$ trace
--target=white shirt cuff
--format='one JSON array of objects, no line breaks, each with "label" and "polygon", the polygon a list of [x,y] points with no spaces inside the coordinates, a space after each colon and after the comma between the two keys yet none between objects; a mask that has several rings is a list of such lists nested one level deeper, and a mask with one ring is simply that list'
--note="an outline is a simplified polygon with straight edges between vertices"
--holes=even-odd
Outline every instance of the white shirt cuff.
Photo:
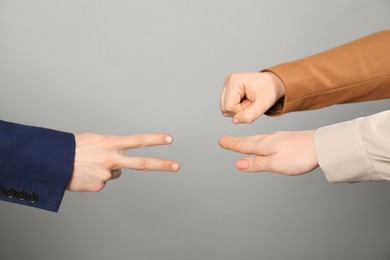
[{"label": "white shirt cuff", "polygon": [[362,138],[360,125],[364,118],[360,118],[353,120],[320,128],[316,131],[315,138],[315,145],[316,153],[319,164],[325,175],[328,181],[333,183],[340,182],[376,181],[383,180],[376,173],[367,155]]}]

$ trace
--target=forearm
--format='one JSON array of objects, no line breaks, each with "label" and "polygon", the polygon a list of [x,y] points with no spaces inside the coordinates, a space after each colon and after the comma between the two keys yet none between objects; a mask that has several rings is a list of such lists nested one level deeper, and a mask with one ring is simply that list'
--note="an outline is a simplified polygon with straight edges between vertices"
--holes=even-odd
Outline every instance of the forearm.
[{"label": "forearm", "polygon": [[322,53],[295,61],[282,64],[263,70],[270,71],[277,75],[283,82],[285,87],[285,95],[283,99],[279,100],[271,109],[267,111],[267,115],[279,115],[288,112],[315,109],[336,104],[381,99],[390,97],[390,30],[386,30],[357,40],[352,42],[329,50]]}]

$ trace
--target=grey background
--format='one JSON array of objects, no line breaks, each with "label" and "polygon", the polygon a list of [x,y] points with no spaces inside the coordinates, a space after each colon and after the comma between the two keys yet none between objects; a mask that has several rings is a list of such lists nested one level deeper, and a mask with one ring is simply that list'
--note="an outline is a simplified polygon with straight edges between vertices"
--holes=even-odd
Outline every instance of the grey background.
[{"label": "grey background", "polygon": [[109,183],[101,193],[66,193],[59,214],[3,202],[0,206],[0,259],[64,259],[143,259],[147,260],[206,259],[390,259],[390,185],[385,183],[328,184],[320,169],[301,177],[288,177],[268,173],[246,174],[234,169],[234,163],[241,155],[220,149],[216,140],[223,135],[255,135],[281,130],[315,129],[321,126],[375,113],[389,108],[389,100],[330,107],[316,111],[292,113],[279,118],[263,117],[253,124],[236,126],[219,113],[219,97],[225,75],[233,71],[256,71],[265,67],[313,54],[390,26],[390,2],[383,0],[314,1],[308,0],[290,1],[260,0],[222,1],[154,1],[40,0],[30,1],[0,0],[0,119],[75,132],[91,131],[109,134],[122,134],[163,132],[172,134],[176,140],[172,146],[137,150],[129,154],[171,158],[181,162],[182,171],[178,174],[125,171],[121,179]]}]

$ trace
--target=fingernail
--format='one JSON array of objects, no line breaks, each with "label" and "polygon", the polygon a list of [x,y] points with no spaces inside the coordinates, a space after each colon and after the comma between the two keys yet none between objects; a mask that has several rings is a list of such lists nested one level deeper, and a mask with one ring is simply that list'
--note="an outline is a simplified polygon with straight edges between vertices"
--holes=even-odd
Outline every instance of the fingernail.
[{"label": "fingernail", "polygon": [[239,119],[235,118],[233,118],[232,122],[233,120],[233,124],[239,124],[240,123]]},{"label": "fingernail", "polygon": [[173,164],[171,167],[172,171],[178,171],[180,167],[179,164]]},{"label": "fingernail", "polygon": [[171,136],[167,136],[166,138],[165,136],[165,142],[170,144],[170,142],[171,144],[173,140]]},{"label": "fingernail", "polygon": [[249,162],[246,160],[240,160],[236,162],[236,167],[239,169],[247,169],[249,166]]}]

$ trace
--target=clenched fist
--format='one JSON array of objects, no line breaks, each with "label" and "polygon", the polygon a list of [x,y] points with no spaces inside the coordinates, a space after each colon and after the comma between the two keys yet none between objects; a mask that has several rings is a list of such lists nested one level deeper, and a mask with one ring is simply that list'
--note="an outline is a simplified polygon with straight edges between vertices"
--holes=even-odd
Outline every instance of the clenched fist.
[{"label": "clenched fist", "polygon": [[247,72],[243,73],[235,73],[231,74],[226,77],[220,100],[220,108],[223,115],[233,117],[233,123],[237,124],[242,123],[250,123],[254,121],[263,114],[276,103],[279,99],[283,97],[285,92],[285,88],[283,83],[276,75],[271,72]]}]

